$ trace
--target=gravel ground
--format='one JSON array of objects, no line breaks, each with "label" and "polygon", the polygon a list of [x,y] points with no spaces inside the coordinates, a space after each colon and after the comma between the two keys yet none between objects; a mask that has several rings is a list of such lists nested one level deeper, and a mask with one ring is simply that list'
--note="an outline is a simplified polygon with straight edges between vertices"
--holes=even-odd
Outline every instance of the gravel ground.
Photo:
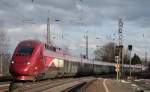
[{"label": "gravel ground", "polygon": [[148,79],[138,79],[140,80],[135,80],[133,83],[137,85],[139,87],[145,91],[143,92],[150,92],[150,80]]}]

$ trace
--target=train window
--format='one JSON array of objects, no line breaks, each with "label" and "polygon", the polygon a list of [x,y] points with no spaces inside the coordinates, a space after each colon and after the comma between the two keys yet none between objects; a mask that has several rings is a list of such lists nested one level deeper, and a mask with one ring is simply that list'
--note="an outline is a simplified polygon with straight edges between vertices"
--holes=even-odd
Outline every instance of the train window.
[{"label": "train window", "polygon": [[48,49],[49,49],[49,47],[46,43],[45,45],[45,48]]},{"label": "train window", "polygon": [[56,52],[56,47],[50,46],[46,44],[45,43],[45,47],[48,51],[49,50]]},{"label": "train window", "polygon": [[18,54],[22,54],[25,55],[23,54],[27,55],[31,55],[33,51],[33,48],[25,47],[24,48],[20,48],[18,51]]},{"label": "train window", "polygon": [[47,45],[45,43],[45,49],[47,49]]}]

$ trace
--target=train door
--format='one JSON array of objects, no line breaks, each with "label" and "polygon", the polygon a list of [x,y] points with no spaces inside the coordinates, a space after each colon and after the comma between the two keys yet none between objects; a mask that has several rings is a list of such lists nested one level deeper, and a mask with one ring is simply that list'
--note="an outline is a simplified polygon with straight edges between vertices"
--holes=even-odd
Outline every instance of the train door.
[{"label": "train door", "polygon": [[38,74],[36,76],[37,80],[40,80],[45,78],[46,77],[45,72],[45,63],[43,55],[42,50],[40,50],[37,61],[34,72],[36,73],[34,74]]},{"label": "train door", "polygon": [[65,59],[64,61],[64,76],[67,76],[68,70],[68,63]]},{"label": "train door", "polygon": [[62,59],[57,59],[57,73],[58,77],[62,77],[64,74],[64,60]]}]

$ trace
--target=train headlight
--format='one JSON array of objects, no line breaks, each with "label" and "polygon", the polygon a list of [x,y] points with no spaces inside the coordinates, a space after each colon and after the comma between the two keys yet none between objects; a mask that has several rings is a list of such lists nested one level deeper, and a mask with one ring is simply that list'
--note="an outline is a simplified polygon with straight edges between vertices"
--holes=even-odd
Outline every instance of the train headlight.
[{"label": "train headlight", "polygon": [[14,64],[14,61],[11,61],[11,64]]},{"label": "train headlight", "polygon": [[28,62],[27,61],[27,65],[30,65],[32,63]]}]

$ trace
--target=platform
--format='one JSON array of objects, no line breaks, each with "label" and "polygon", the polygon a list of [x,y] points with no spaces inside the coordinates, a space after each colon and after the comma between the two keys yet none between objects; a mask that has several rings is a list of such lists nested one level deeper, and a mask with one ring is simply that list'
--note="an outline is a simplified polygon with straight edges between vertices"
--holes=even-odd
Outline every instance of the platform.
[{"label": "platform", "polygon": [[[125,82],[119,81],[117,81],[113,79],[108,79],[98,78],[97,80],[92,82],[92,83],[88,85],[84,91],[85,92],[143,92],[141,91],[137,91],[137,87],[133,87],[131,82],[127,82],[123,81]],[[150,91],[143,91],[146,92],[150,92]]]}]

